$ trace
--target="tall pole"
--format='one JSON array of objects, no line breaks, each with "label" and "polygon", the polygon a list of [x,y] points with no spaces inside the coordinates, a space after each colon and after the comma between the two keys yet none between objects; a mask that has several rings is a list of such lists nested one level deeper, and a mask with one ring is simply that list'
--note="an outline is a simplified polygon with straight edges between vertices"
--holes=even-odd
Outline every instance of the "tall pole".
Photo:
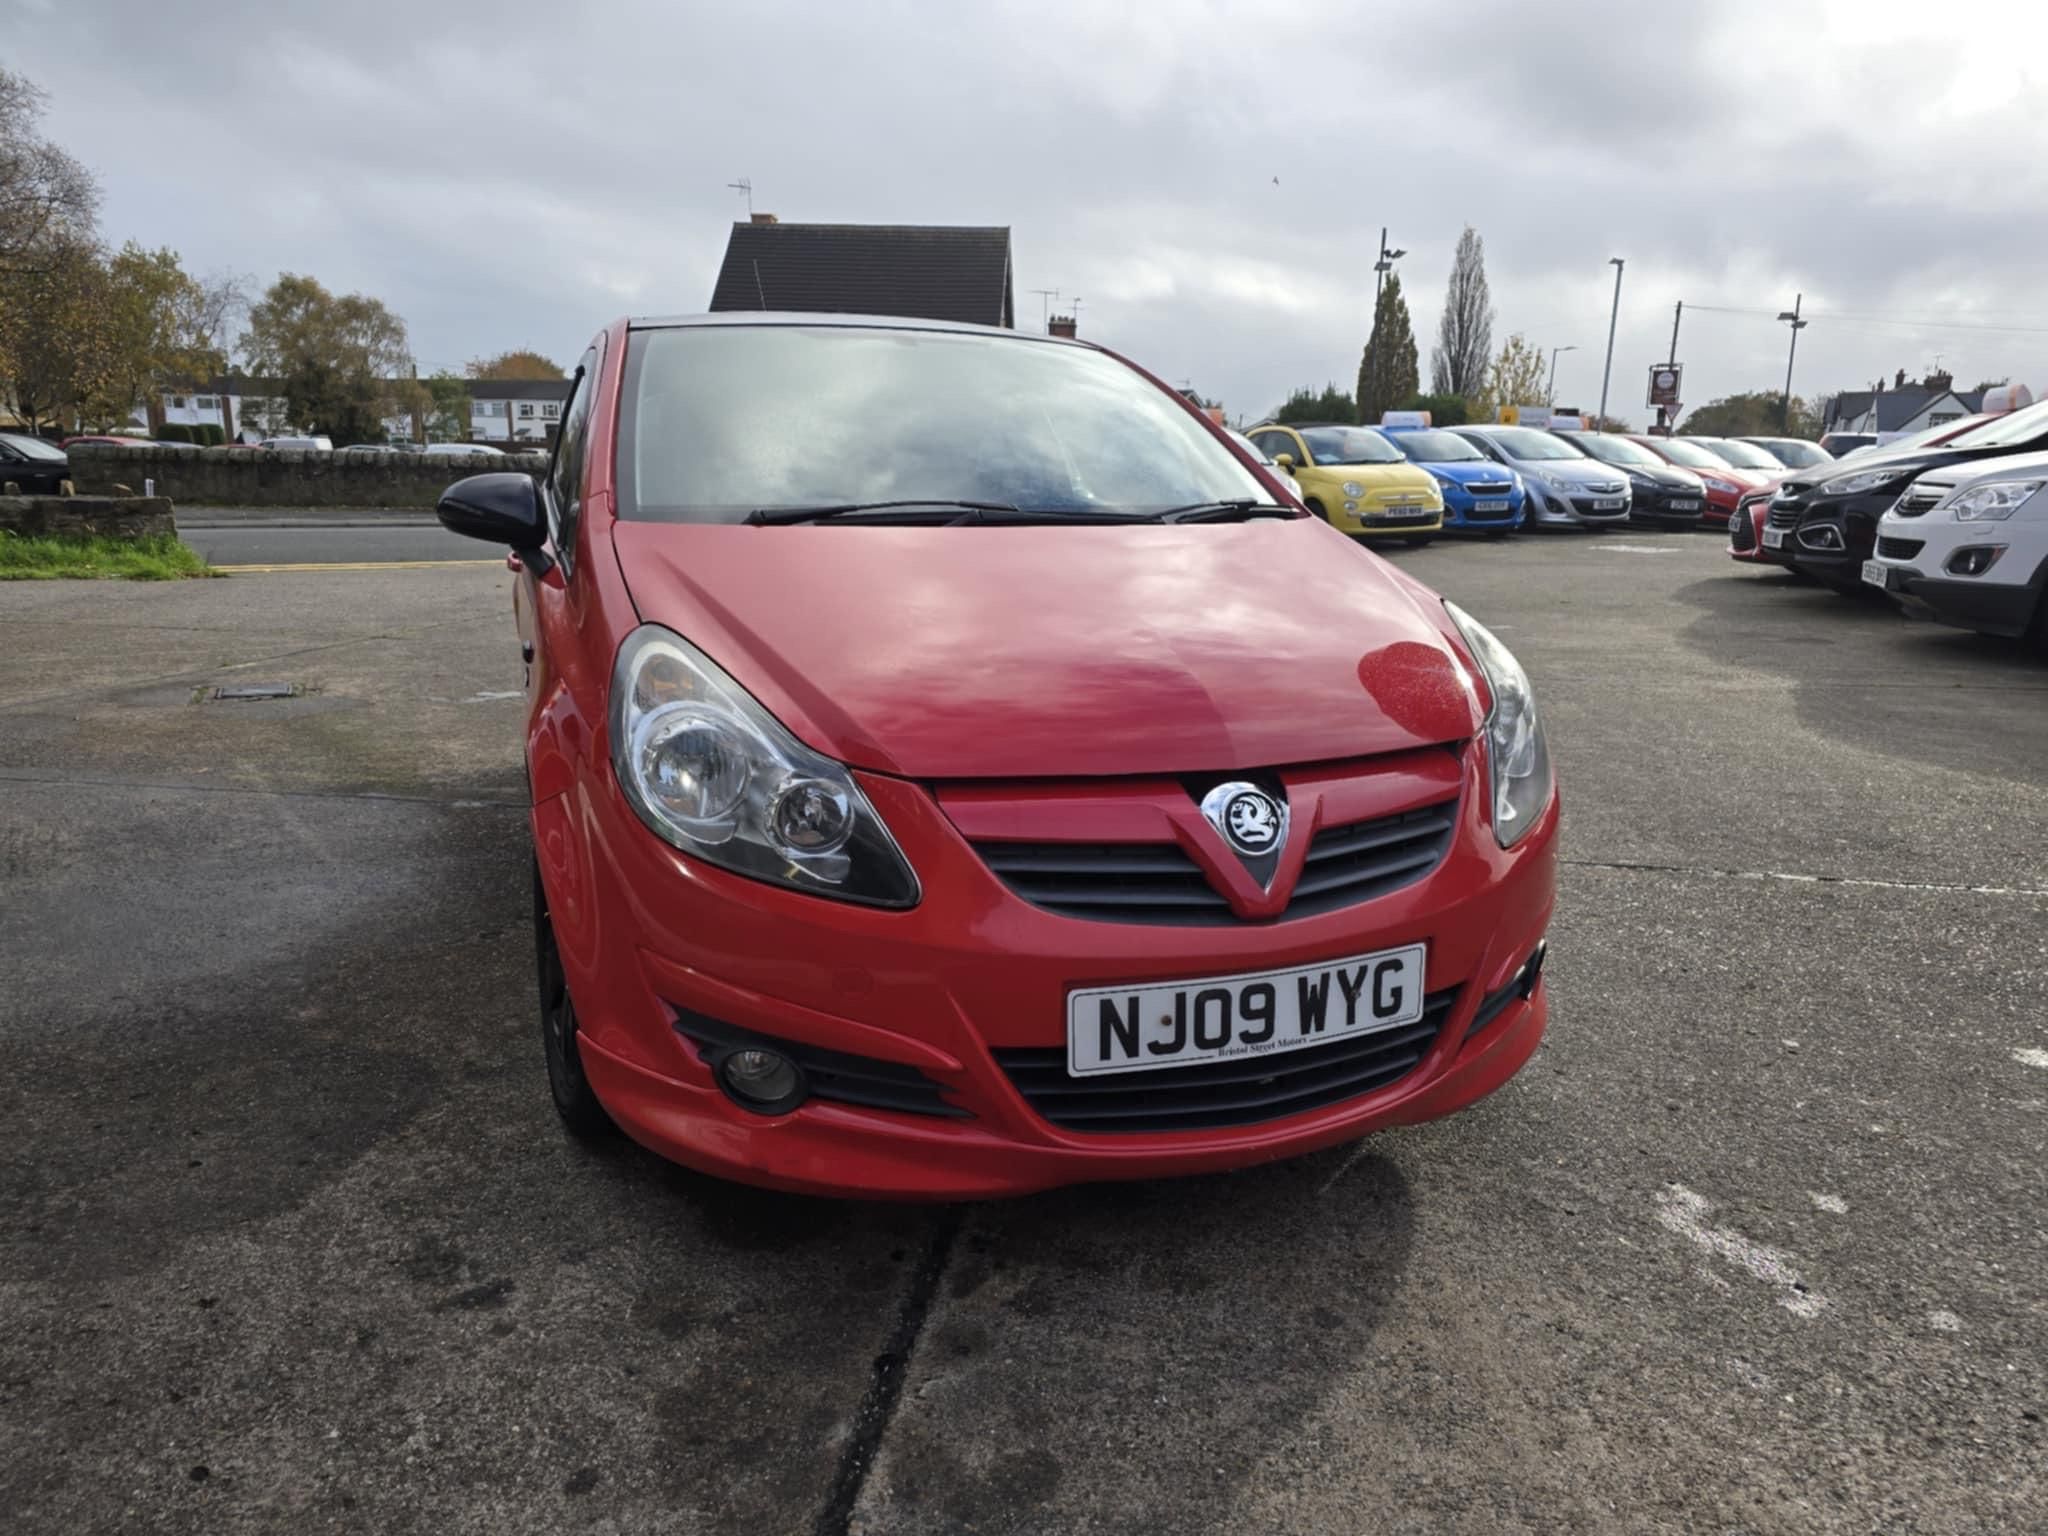
[{"label": "tall pole", "polygon": [[1551,348],[1551,363],[1548,387],[1546,393],[1546,406],[1554,407],[1555,399],[1555,380],[1558,356],[1564,350],[1578,350],[1576,343]]},{"label": "tall pole", "polygon": [[[1376,274],[1374,312],[1361,372],[1363,381],[1371,379],[1376,358],[1381,300],[1387,273],[1391,270],[1393,262],[1406,254],[1405,249],[1390,249],[1387,244],[1387,229],[1382,227],[1379,250],[1374,269]],[[1359,399],[1354,403],[1361,422],[1365,419],[1365,402],[1362,388]]]},{"label": "tall pole", "polygon": [[1624,258],[1610,258],[1610,262],[1616,269],[1615,287],[1610,320],[1610,326],[1599,411],[1599,420],[1604,422],[1607,412],[1613,348],[1618,317],[1618,308],[1624,264]]},{"label": "tall pole", "polygon": [[1793,311],[1780,313],[1778,319],[1789,324],[1791,332],[1786,378],[1781,408],[1781,430],[1790,435],[1790,398],[1798,332],[1808,324],[1799,317],[1803,299],[1803,293],[1796,296]]},{"label": "tall pole", "polygon": [[[1682,299],[1676,303],[1674,313],[1674,322],[1668,358],[1668,366],[1675,368],[1676,362],[1676,350],[1683,307]],[[1668,434],[1675,426],[1675,422],[1668,418],[1666,408],[1660,404],[1657,408],[1657,417],[1656,428]]]}]

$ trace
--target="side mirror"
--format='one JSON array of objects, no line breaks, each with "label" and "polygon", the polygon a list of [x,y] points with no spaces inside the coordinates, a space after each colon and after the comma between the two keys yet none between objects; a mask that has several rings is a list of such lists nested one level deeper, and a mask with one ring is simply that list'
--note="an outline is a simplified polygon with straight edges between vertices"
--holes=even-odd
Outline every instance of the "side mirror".
[{"label": "side mirror", "polygon": [[1286,452],[1282,452],[1274,455],[1274,463],[1282,470],[1291,476],[1294,472],[1295,462],[1293,454]]},{"label": "side mirror", "polygon": [[538,484],[530,474],[519,472],[496,472],[470,476],[451,485],[440,497],[436,510],[439,521],[452,532],[506,546],[521,552],[537,551],[546,543],[547,527]]}]

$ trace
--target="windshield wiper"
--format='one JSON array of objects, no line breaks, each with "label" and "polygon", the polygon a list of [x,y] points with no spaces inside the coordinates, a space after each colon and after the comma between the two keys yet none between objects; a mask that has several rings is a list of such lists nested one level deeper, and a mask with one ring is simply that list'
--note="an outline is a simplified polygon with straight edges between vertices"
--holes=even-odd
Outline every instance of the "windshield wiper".
[{"label": "windshield wiper", "polygon": [[947,524],[978,521],[983,513],[1017,514],[1022,510],[1010,504],[984,501],[918,498],[875,502],[755,508],[743,521],[747,525],[788,525],[819,522],[890,522]]},{"label": "windshield wiper", "polygon": [[1261,502],[1251,498],[1194,503],[1149,514],[1147,520],[1168,523],[1196,523],[1246,521],[1258,518],[1295,518],[1303,515],[1295,509],[1282,504]]}]

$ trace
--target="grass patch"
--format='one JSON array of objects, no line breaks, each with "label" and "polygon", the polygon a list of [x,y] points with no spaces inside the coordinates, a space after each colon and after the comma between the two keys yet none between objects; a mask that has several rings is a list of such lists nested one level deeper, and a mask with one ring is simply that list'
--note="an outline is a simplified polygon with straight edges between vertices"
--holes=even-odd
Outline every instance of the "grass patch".
[{"label": "grass patch", "polygon": [[203,557],[173,535],[157,535],[133,540],[94,536],[26,536],[0,530],[0,581],[72,578],[141,580],[171,580],[212,574]]}]

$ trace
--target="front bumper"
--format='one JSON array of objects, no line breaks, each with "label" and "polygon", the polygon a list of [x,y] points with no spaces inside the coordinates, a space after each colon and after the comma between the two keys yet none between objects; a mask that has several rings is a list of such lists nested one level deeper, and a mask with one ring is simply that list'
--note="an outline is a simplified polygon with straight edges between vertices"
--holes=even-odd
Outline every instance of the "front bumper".
[{"label": "front bumper", "polygon": [[1332,524],[1346,533],[1367,538],[1382,537],[1396,538],[1440,531],[1444,521],[1443,503],[1380,502],[1369,497],[1356,503],[1355,510],[1342,503],[1328,515]]},{"label": "front bumper", "polygon": [[[1495,531],[1521,527],[1526,517],[1526,500],[1519,489],[1480,496],[1462,487],[1446,486],[1443,493],[1444,501],[1443,526],[1447,529],[1471,531]],[[1506,503],[1506,510],[1477,511],[1476,503],[1483,500],[1489,503]]]},{"label": "front bumper", "polygon": [[1780,554],[1787,564],[1815,578],[1838,586],[1858,583],[1863,562],[1873,555],[1879,522],[1898,497],[1896,486],[1883,494],[1846,497],[1814,497],[1789,507],[1774,497],[1766,528],[1783,530],[1786,537],[1781,548],[1769,552]]},{"label": "front bumper", "polygon": [[1659,490],[1647,493],[1638,490],[1633,492],[1629,514],[1630,521],[1665,527],[1698,527],[1704,519],[1707,503],[1703,493],[1674,490]]},{"label": "front bumper", "polygon": [[[1466,1038],[1484,1003],[1498,1000],[1542,942],[1555,898],[1557,802],[1514,851],[1494,844],[1478,766],[1467,763],[1451,848],[1429,876],[1360,905],[1303,918],[1196,928],[1063,918],[1025,902],[990,872],[924,787],[866,774],[861,781],[925,883],[925,900],[907,912],[884,912],[782,891],[692,862],[648,834],[602,777],[534,809],[535,834],[593,1088],[624,1131],[663,1156],[714,1175],[801,1192],[937,1199],[1017,1194],[1064,1183],[1204,1172],[1290,1156],[1453,1111],[1498,1088],[1533,1052],[1548,1019],[1541,980]],[[1351,1099],[1256,1124],[1163,1132],[1084,1133],[1056,1127],[1034,1111],[995,1053],[1065,1046],[1067,992],[1080,988],[1273,969],[1419,942],[1428,944],[1426,990],[1454,995],[1438,1032],[1406,1075]],[[697,1049],[678,1032],[678,1009],[765,1036],[915,1069],[966,1115],[951,1119],[814,1099],[786,1115],[754,1115],[724,1097]]]}]

